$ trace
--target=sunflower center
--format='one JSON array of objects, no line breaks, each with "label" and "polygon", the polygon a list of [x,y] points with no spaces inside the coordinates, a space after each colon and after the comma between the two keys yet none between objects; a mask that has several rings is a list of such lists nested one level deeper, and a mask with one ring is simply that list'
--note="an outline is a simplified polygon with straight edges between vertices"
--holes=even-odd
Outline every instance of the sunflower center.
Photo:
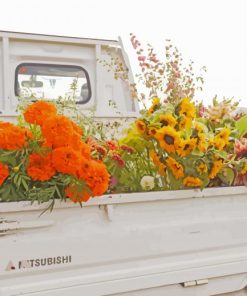
[{"label": "sunflower center", "polygon": [[168,124],[169,124],[167,120],[162,120],[161,123],[162,128],[164,126],[168,126]]},{"label": "sunflower center", "polygon": [[173,137],[169,135],[165,135],[164,137],[164,141],[169,145],[173,145],[174,143],[174,138]]},{"label": "sunflower center", "polygon": [[187,143],[184,147],[184,151],[187,151],[185,150],[189,149],[190,145],[188,144]]}]

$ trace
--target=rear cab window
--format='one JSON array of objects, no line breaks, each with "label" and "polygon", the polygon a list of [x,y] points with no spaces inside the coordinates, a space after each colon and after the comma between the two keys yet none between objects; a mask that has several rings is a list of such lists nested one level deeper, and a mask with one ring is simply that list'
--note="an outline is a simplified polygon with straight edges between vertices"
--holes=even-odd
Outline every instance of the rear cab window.
[{"label": "rear cab window", "polygon": [[75,99],[78,104],[85,104],[91,99],[91,90],[89,76],[86,70],[80,66],[66,65],[43,64],[29,63],[22,63],[16,68],[15,77],[15,95],[19,97],[38,99],[42,99],[55,100],[60,98],[71,99]]}]

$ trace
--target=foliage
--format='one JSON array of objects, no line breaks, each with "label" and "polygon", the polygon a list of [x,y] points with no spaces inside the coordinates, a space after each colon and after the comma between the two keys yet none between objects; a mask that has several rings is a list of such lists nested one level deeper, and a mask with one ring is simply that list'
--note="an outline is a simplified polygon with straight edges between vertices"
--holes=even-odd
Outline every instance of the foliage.
[{"label": "foliage", "polygon": [[[153,172],[148,175],[155,177],[161,190],[166,189],[173,190],[194,187],[204,188],[204,187],[233,185],[236,173],[245,165],[245,160],[236,159],[236,155],[234,152],[234,145],[239,136],[237,129],[237,122],[232,115],[222,116],[222,109],[218,115],[214,112],[214,117],[208,115],[212,113],[212,108],[207,109],[192,102],[190,98],[186,97],[175,104],[168,102],[162,104],[160,98],[154,97],[150,108],[142,112],[142,116],[135,121],[121,142],[126,144],[140,151],[140,155],[145,167],[151,167]],[[230,101],[224,102],[225,109],[228,105],[232,112],[236,106]],[[139,179],[139,184],[143,176],[148,174],[147,173],[140,170]],[[214,103],[218,106],[216,98]]]},{"label": "foliage", "polygon": [[[0,202],[25,200],[43,202],[49,201],[51,211],[57,198],[65,202],[68,198],[75,202],[85,202],[91,197],[100,196],[105,193],[114,193],[159,190],[174,190],[188,188],[198,188],[239,185],[247,184],[247,114],[236,114],[238,103],[230,99],[219,100],[213,97],[212,105],[207,108],[193,99],[197,90],[201,90],[204,81],[202,75],[193,75],[193,61],[188,66],[184,66],[182,57],[177,48],[168,43],[165,48],[166,61],[161,61],[150,44],[145,51],[137,39],[132,33],[131,40],[142,72],[137,75],[138,82],[144,85],[146,93],[138,93],[136,84],[131,84],[128,77],[128,70],[117,56],[111,57],[110,62],[100,61],[109,71],[113,69],[115,78],[125,81],[129,85],[132,96],[142,102],[144,107],[137,119],[127,128],[123,137],[119,139],[114,138],[122,122],[103,123],[95,121],[94,110],[91,110],[91,116],[87,116],[78,108],[74,97],[77,86],[76,80],[71,84],[72,97],[68,99],[60,98],[53,102],[48,102],[43,100],[33,103],[28,99],[21,98],[18,110],[20,114],[17,125],[0,121]],[[118,108],[113,100],[108,103],[113,109]]]},{"label": "foliage", "polygon": [[105,166],[102,161],[92,158],[90,147],[83,139],[84,135],[81,127],[73,121],[67,117],[58,113],[56,106],[52,103],[44,101],[38,101],[25,107],[22,112],[18,125],[2,122],[0,124],[0,201],[13,201],[26,200],[42,202],[51,201],[52,206],[55,199],[65,200],[68,196],[72,201],[77,202],[87,201],[92,196],[99,196],[108,190],[109,175]]}]

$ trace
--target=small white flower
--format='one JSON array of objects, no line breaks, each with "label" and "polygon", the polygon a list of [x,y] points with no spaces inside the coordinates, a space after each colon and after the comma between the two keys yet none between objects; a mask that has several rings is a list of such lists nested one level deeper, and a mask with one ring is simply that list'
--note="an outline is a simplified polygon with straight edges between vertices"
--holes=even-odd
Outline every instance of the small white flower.
[{"label": "small white flower", "polygon": [[148,191],[148,190],[152,190],[154,187],[155,186],[154,181],[154,177],[150,176],[143,176],[143,177],[140,182],[141,187],[145,190]]}]

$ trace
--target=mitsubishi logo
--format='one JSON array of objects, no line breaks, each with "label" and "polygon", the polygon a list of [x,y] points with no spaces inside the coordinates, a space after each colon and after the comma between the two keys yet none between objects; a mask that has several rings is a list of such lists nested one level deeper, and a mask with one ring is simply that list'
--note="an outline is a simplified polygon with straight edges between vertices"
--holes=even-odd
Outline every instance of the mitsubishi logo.
[{"label": "mitsubishi logo", "polygon": [[16,268],[13,262],[11,261],[10,260],[5,270],[5,271],[9,271],[17,269]]}]

